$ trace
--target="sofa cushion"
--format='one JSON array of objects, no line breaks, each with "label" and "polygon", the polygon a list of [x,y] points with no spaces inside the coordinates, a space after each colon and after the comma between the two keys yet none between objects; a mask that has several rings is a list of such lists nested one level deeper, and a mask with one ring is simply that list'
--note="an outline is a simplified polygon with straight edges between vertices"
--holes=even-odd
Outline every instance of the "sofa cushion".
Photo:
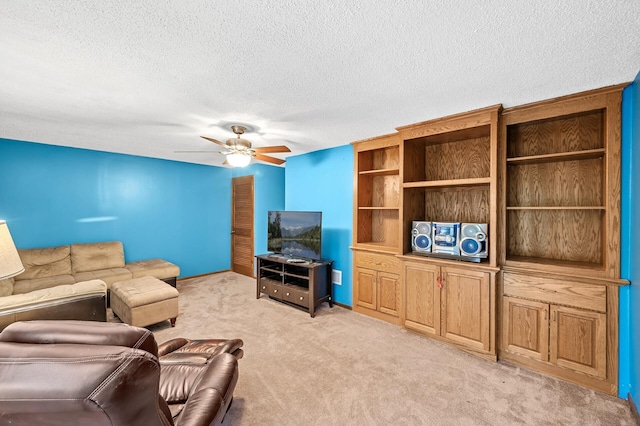
[{"label": "sofa cushion", "polygon": [[95,294],[106,294],[106,285],[103,281],[97,280],[93,280],[69,285],[63,285],[34,291],[24,294],[17,294],[0,298],[0,314],[4,311],[34,306],[45,303],[49,303],[53,301],[67,299],[76,296],[81,296]]},{"label": "sofa cushion", "polygon": [[132,273],[133,278],[137,278],[145,276],[150,276],[161,279],[176,277],[180,275],[180,268],[176,265],[165,260],[156,258],[157,259],[142,260],[128,263],[124,266]]},{"label": "sofa cushion", "polygon": [[13,294],[14,283],[14,279],[13,278],[9,278],[9,279],[0,280],[0,297],[8,296],[12,294]]},{"label": "sofa cushion", "polygon": [[15,280],[13,288],[13,294],[22,294],[37,290],[54,287],[60,285],[73,284],[77,281],[72,275],[57,275],[57,276],[38,278],[23,280]]},{"label": "sofa cushion", "polygon": [[108,288],[111,288],[111,285],[117,282],[131,279],[132,277],[130,271],[124,268],[108,268],[110,269],[95,270],[83,272],[79,272],[74,274],[76,281],[84,281],[98,279],[103,281],[107,284]]},{"label": "sofa cushion", "polygon": [[55,247],[27,249],[19,249],[18,252],[25,269],[23,273],[19,274],[15,279],[18,281],[22,280],[49,277],[60,275],[71,275],[70,247],[68,245]]},{"label": "sofa cushion", "polygon": [[71,244],[71,261],[74,273],[81,272],[103,270],[114,268],[124,268],[125,264],[123,246],[121,242],[116,241],[106,242],[83,244]]}]

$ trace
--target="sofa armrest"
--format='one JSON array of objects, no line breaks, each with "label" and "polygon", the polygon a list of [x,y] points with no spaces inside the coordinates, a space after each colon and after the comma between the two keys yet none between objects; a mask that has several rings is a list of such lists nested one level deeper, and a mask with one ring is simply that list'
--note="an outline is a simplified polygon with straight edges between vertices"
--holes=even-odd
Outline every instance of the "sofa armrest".
[{"label": "sofa armrest", "polygon": [[180,275],[180,268],[176,265],[163,259],[156,258],[150,259],[131,262],[125,264],[125,268],[129,270],[134,278],[137,278],[145,276],[151,276],[163,280],[176,277]]}]

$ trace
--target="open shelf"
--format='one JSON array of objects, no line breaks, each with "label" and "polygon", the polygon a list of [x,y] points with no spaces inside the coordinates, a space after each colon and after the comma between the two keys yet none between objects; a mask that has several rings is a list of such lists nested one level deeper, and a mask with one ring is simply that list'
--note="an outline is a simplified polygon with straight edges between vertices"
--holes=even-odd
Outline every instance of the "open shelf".
[{"label": "open shelf", "polygon": [[393,247],[397,250],[399,242],[399,238],[398,234],[399,228],[399,208],[387,209],[388,208],[376,209],[360,209],[359,207],[357,214],[358,227],[356,244],[373,244]]},{"label": "open shelf", "polygon": [[413,221],[467,223],[488,223],[489,257],[482,263],[497,267],[497,199],[498,117],[501,110],[500,104],[489,107],[398,128],[404,141],[402,153],[403,160],[402,167],[402,251],[406,253],[412,250],[411,234]]},{"label": "open shelf", "polygon": [[526,210],[507,210],[507,245],[506,259],[536,259],[535,263],[544,263],[540,259],[550,262],[557,262],[574,265],[582,263],[603,268],[603,210],[599,209],[528,209]]},{"label": "open shelf", "polygon": [[364,151],[358,153],[358,174],[398,174],[400,161],[399,154],[399,146],[388,146],[377,149]]},{"label": "open shelf", "polygon": [[407,182],[403,183],[403,188],[436,188],[455,187],[478,186],[488,185],[492,182],[490,178],[469,178],[467,179],[457,179],[449,180],[429,181]]},{"label": "open shelf", "polygon": [[393,207],[397,208],[399,206],[400,192],[399,174],[391,175],[376,175],[361,175],[358,184],[358,207]]},{"label": "open shelf", "polygon": [[490,129],[490,125],[470,128],[460,131],[453,131],[404,141],[404,183],[419,182],[434,182],[459,181],[471,180],[484,178],[488,179],[490,175]]},{"label": "open shelf", "polygon": [[534,206],[532,207],[506,207],[507,211],[528,210],[600,210],[602,211],[607,209],[603,206]]},{"label": "open shelf", "polygon": [[397,168],[393,168],[391,169],[387,169],[371,170],[361,171],[360,170],[359,175],[364,176],[379,176],[394,175],[398,175],[399,173],[399,169]]},{"label": "open shelf", "polygon": [[519,157],[515,157],[507,158],[507,165],[516,164],[533,164],[551,162],[577,160],[583,160],[599,158],[603,157],[606,151],[604,148],[587,150],[547,154]]},{"label": "open shelf", "polygon": [[538,157],[542,158],[557,153],[560,157],[572,153],[595,151],[587,155],[602,155],[596,151],[604,150],[605,109],[597,109],[582,112],[572,113],[540,120],[527,121],[508,125],[507,130],[507,158],[528,157]]},{"label": "open shelf", "polygon": [[540,206],[553,207],[578,206],[602,206],[604,202],[603,196],[604,168],[602,158],[588,158],[590,159],[550,162],[519,162],[507,166],[507,206],[518,207],[536,207]]},{"label": "open shelf", "polygon": [[379,206],[375,207],[358,207],[358,210],[391,210],[391,211],[395,210],[399,210],[399,208],[397,207],[392,207]]},{"label": "open shelf", "polygon": [[368,250],[384,252],[395,253],[397,252],[397,245],[390,245],[386,242],[366,241],[362,241],[358,243],[358,248],[363,249],[368,249]]},{"label": "open shelf", "polygon": [[602,270],[603,266],[601,263],[587,262],[568,260],[553,259],[529,256],[509,256],[506,260],[506,266],[517,267],[529,267],[533,264],[537,264],[540,266],[550,266],[566,268],[570,268],[583,269],[597,271]]}]

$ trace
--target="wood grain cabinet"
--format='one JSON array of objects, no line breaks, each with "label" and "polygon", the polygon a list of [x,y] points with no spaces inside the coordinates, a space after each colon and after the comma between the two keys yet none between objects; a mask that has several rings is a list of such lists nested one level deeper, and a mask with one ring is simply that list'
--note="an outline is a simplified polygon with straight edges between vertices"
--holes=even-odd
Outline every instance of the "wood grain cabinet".
[{"label": "wood grain cabinet", "polygon": [[574,281],[558,276],[545,276],[505,272],[503,280],[502,315],[502,329],[500,358],[527,366],[611,394],[617,386],[617,327],[617,286],[595,281],[590,283]]},{"label": "wood grain cabinet", "polygon": [[443,340],[465,350],[484,357],[495,360],[494,334],[492,330],[496,326],[492,317],[492,301],[495,297],[495,277],[493,273],[455,266],[421,262],[403,261],[403,279],[405,294],[404,326],[408,329]]},{"label": "wood grain cabinet", "polygon": [[606,314],[573,308],[508,297],[504,297],[503,340],[505,350],[518,354],[600,378],[606,379],[606,328],[607,321]]},{"label": "wood grain cabinet", "polygon": [[621,93],[624,86],[620,85],[511,108],[503,110],[501,124],[501,222],[500,261],[503,271],[500,358],[611,394],[617,395],[618,355],[618,286],[626,284],[620,277],[620,139]]},{"label": "wood grain cabinet", "polygon": [[398,270],[400,261],[393,255],[355,251],[354,256],[355,261],[354,274],[354,310],[396,324],[400,324],[401,292]]}]

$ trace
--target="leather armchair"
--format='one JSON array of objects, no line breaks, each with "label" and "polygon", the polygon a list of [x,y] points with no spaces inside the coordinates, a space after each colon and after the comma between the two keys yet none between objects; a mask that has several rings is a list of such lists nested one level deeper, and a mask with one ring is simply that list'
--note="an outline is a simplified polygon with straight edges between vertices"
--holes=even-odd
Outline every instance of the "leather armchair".
[{"label": "leather armchair", "polygon": [[[183,364],[183,368],[169,369],[161,373],[157,342],[148,330],[123,324],[76,321],[32,321],[13,323],[0,333],[0,424],[27,425],[37,424],[48,425],[88,424],[93,425],[205,425],[221,423],[238,378],[237,359],[232,355],[223,353],[213,358],[205,367]],[[162,373],[167,399],[159,392]]]}]

